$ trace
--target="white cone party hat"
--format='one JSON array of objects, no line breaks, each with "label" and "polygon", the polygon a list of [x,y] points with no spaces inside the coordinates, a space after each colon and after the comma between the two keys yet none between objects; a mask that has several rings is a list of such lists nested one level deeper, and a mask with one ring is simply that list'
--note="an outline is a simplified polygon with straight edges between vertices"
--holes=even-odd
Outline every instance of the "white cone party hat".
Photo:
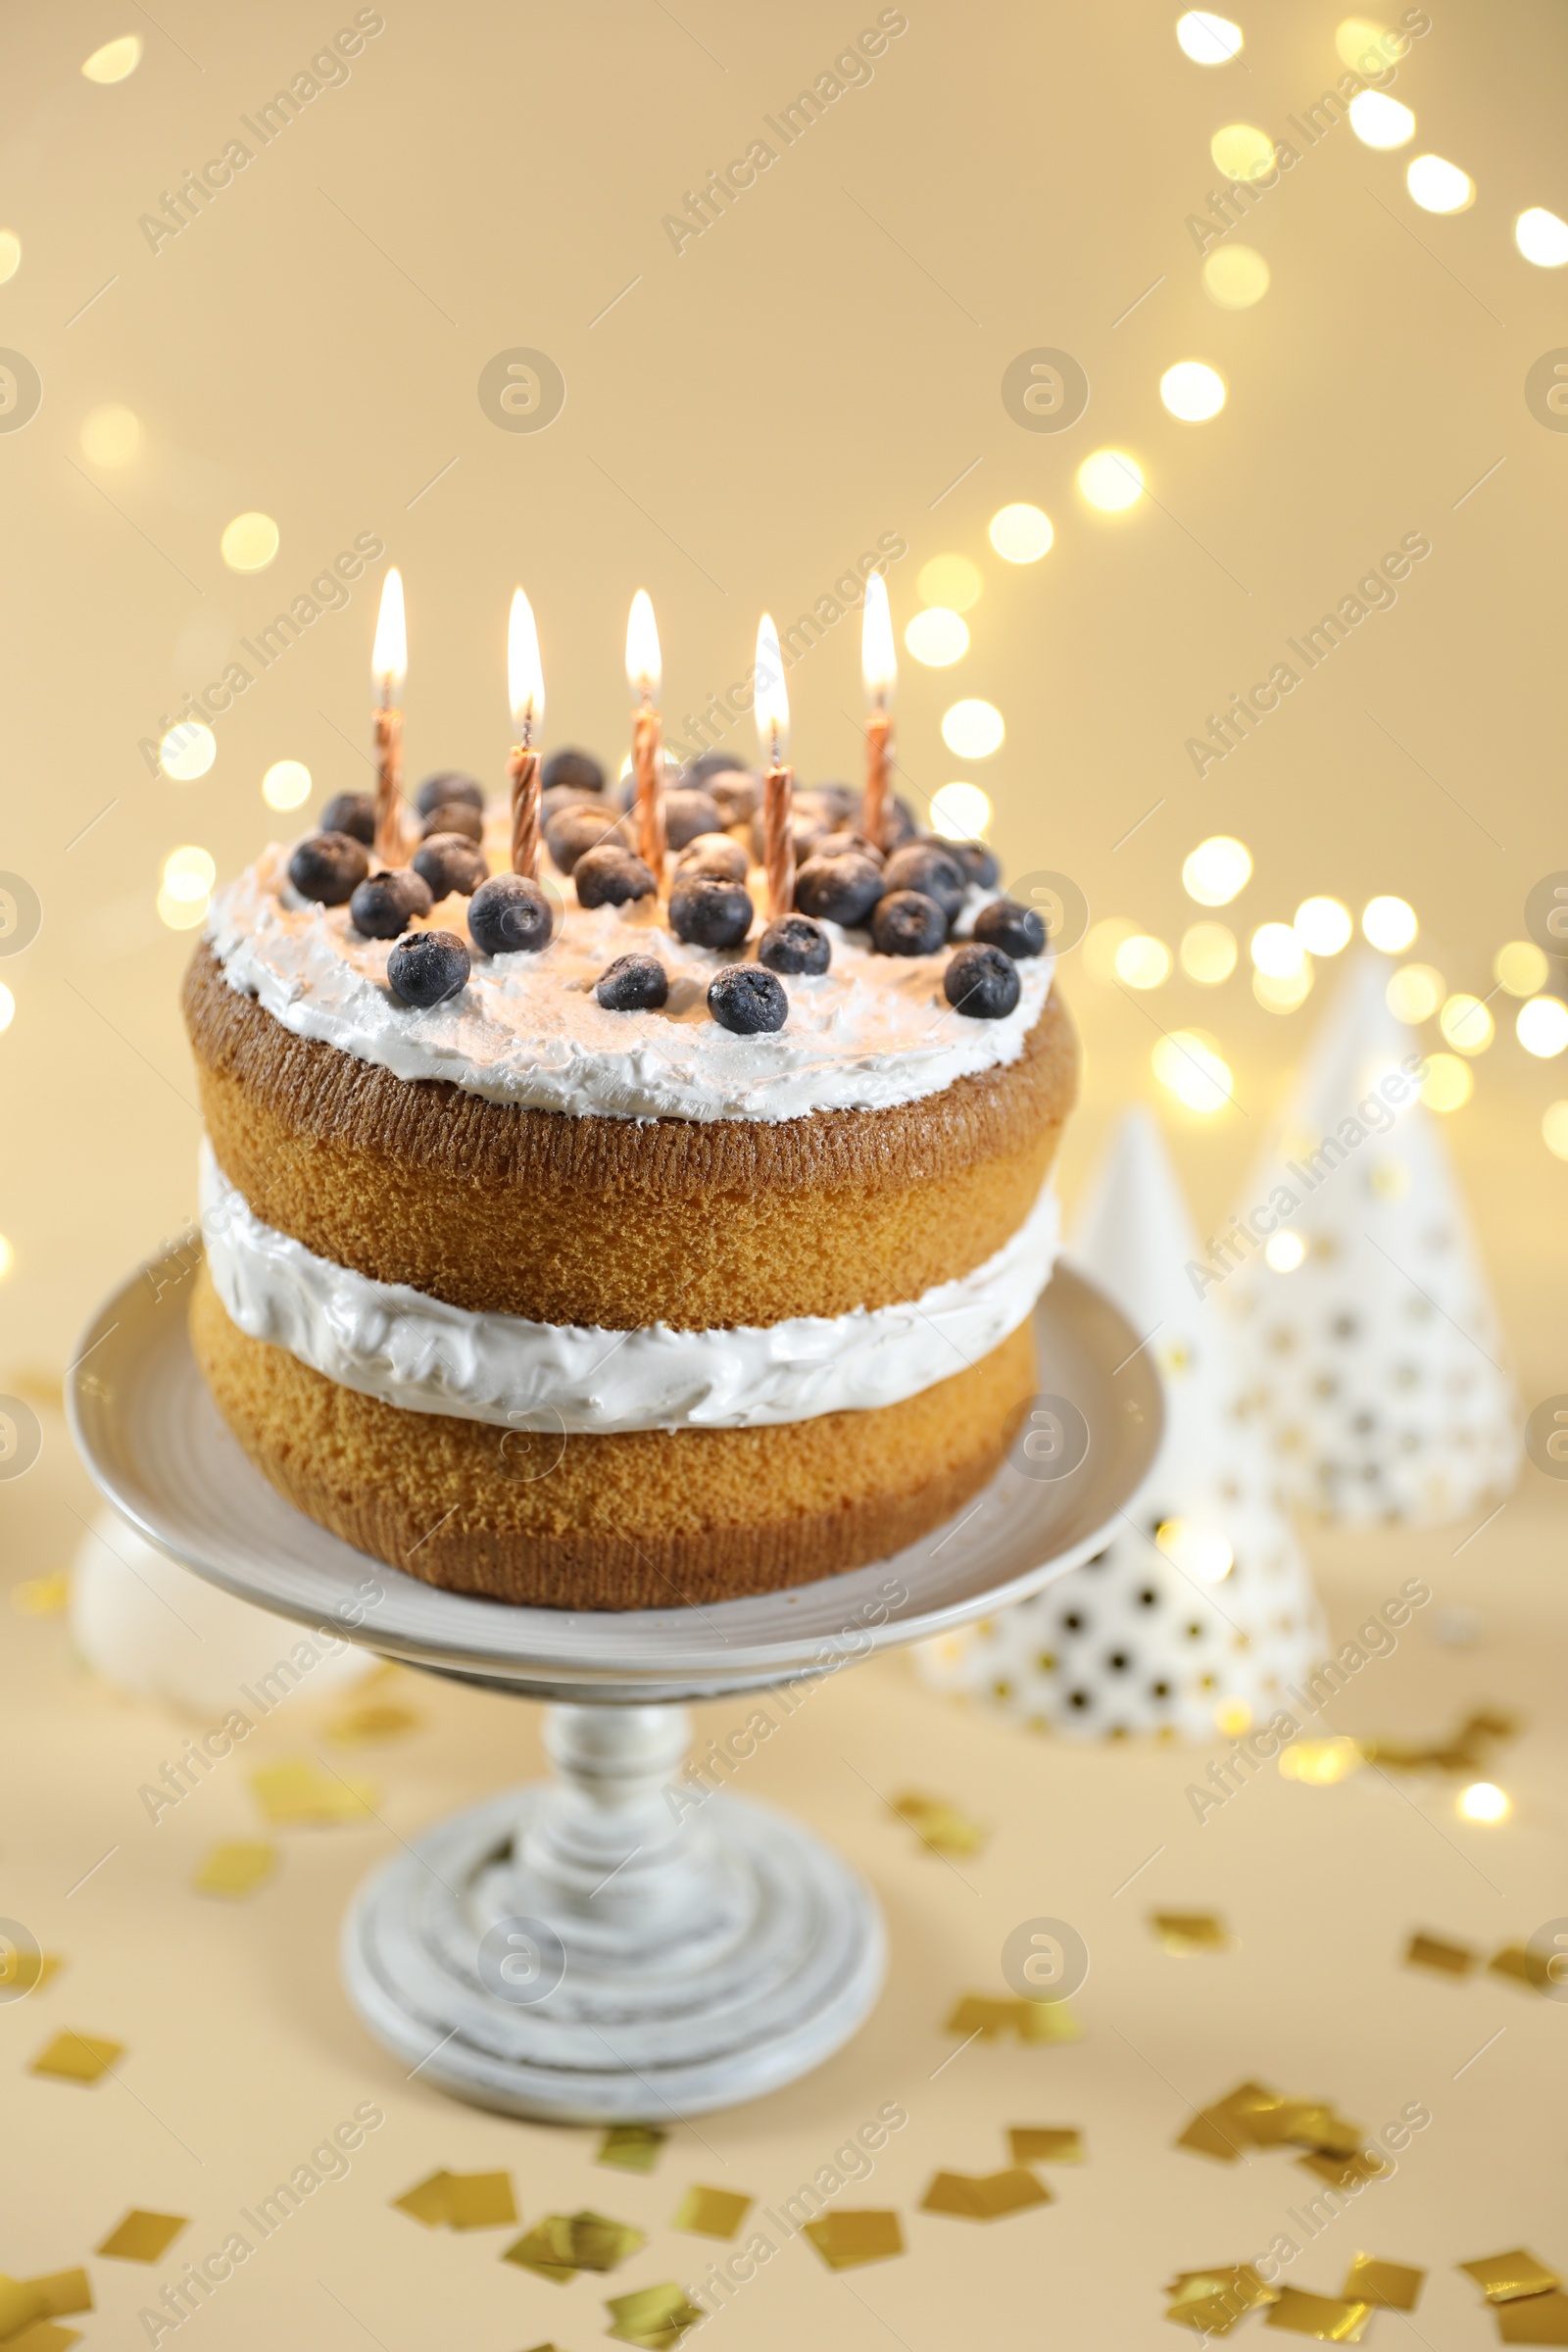
[{"label": "white cone party hat", "polygon": [[1387,1007],[1388,963],[1368,954],[1352,966],[1327,1015],[1284,1118],[1261,1157],[1239,1215],[1206,1252],[1205,1296],[1233,1309],[1251,1379],[1250,1409],[1271,1442],[1287,1492],[1309,1510],[1344,1521],[1436,1524],[1464,1517],[1507,1492],[1519,1469],[1521,1420],[1491,1298],[1445,1144],[1419,1097],[1420,1053],[1414,1035]]},{"label": "white cone party hat", "polygon": [[1276,1490],[1276,1477],[1260,1429],[1238,1412],[1245,1378],[1224,1313],[1197,1290],[1189,1269],[1201,1256],[1174,1169],[1151,1112],[1125,1113],[1109,1145],[1078,1223],[1071,1258],[1112,1297],[1152,1351],[1164,1384],[1167,1427],[1155,1464],[1102,1554],[1019,1606],[924,1646],[920,1662],[928,1680],[1036,1728],[1091,1739],[1153,1732],[1203,1740],[1238,1735],[1275,1710],[1286,1690],[1322,1653],[1323,1630],[1305,1560]]}]

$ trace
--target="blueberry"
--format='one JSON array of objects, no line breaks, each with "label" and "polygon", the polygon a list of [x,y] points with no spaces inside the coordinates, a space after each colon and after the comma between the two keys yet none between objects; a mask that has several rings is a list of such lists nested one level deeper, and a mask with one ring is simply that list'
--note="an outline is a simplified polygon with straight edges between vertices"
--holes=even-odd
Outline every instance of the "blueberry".
[{"label": "blueberry", "polygon": [[707,791],[685,787],[666,793],[663,803],[667,843],[671,850],[680,851],[700,835],[721,829],[723,820],[717,804]]},{"label": "blueberry", "polygon": [[346,834],[368,848],[373,846],[375,831],[375,798],[369,793],[343,793],[335,796],[321,812],[320,831]]},{"label": "blueberry", "polygon": [[717,949],[729,949],[741,945],[750,929],[755,909],[748,891],[738,882],[684,875],[673,882],[668,899],[668,918],[671,929],[685,943]]},{"label": "blueberry", "polygon": [[609,841],[589,850],[575,861],[573,873],[579,904],[586,908],[605,905],[619,906],[657,894],[656,878],[643,860],[622,847]]},{"label": "blueberry", "polygon": [[320,831],[302,840],[293,851],[288,867],[290,881],[302,897],[330,906],[346,903],[369,870],[369,858],[365,844],[339,831]]},{"label": "blueberry", "polygon": [[859,796],[843,783],[829,782],[806,788],[796,794],[796,802],[823,819],[823,830],[840,830],[849,826],[858,808]]},{"label": "blueberry", "polygon": [[817,922],[803,913],[789,913],[768,924],[758,945],[758,960],[770,970],[788,975],[818,976],[830,967],[831,944]]},{"label": "blueberry", "polygon": [[945,943],[948,925],[944,910],[936,902],[913,890],[899,889],[880,899],[870,919],[874,946],[881,954],[914,956],[935,954]]},{"label": "blueberry", "polygon": [[430,1007],[457,996],[466,985],[472,968],[469,953],[463,941],[450,931],[434,930],[415,933],[399,941],[390,952],[387,963],[387,983],[404,1003],[418,1007]]},{"label": "blueberry", "polygon": [[613,960],[599,978],[594,993],[599,1005],[613,1011],[657,1010],[665,1004],[668,994],[668,979],[663,967],[654,956],[641,953],[630,953]]},{"label": "blueberry", "polygon": [[900,798],[895,798],[884,809],[884,847],[889,853],[917,837],[919,829],[914,813],[907,803]]},{"label": "blueberry", "polygon": [[959,862],[969,884],[984,890],[994,888],[1000,879],[1000,863],[993,852],[983,842],[948,840],[940,837],[922,836]]},{"label": "blueberry", "polygon": [[615,810],[608,802],[601,801],[596,805],[581,803],[559,809],[545,823],[545,839],[553,861],[563,873],[571,874],[583,854],[602,844],[625,848],[627,842]]},{"label": "blueberry", "polygon": [[613,813],[603,796],[574,785],[564,784],[553,786],[543,790],[541,796],[541,808],[542,820],[547,826],[554,817],[568,807],[596,807],[610,814]]},{"label": "blueberry", "polygon": [[713,750],[699,755],[690,761],[682,772],[682,785],[711,789],[711,778],[719,775],[736,774],[748,781],[754,780],[744,762],[732,753],[721,750]]},{"label": "blueberry", "polygon": [[437,804],[423,815],[421,830],[423,838],[428,839],[438,834],[456,833],[475,844],[483,841],[483,812],[466,802]]},{"label": "blueberry", "polygon": [[479,782],[465,772],[456,770],[434,772],[421,783],[416,799],[416,808],[421,818],[440,808],[458,805],[466,806],[482,813],[484,806],[484,794]]},{"label": "blueberry", "polygon": [[950,921],[962,906],[967,885],[962,865],[946,848],[927,843],[909,843],[894,851],[884,865],[886,887],[891,891],[914,891],[939,904]]},{"label": "blueberry", "polygon": [[510,953],[536,953],[548,946],[552,931],[552,911],[549,899],[538,882],[507,870],[482,882],[470,900],[467,918],[470,937],[481,953],[492,956]]},{"label": "blueberry", "polygon": [[541,779],[543,789],[547,791],[560,786],[573,786],[597,794],[603,793],[605,786],[605,771],[597,760],[585,752],[567,748],[554,753],[543,763]]},{"label": "blueberry", "polygon": [[950,959],[944,975],[944,994],[956,1010],[972,1018],[1002,1019],[1011,1012],[1019,1003],[1020,981],[1014,963],[998,946],[970,944],[957,948]]},{"label": "blueberry", "polygon": [[823,836],[816,845],[813,854],[818,858],[834,858],[853,854],[869,858],[880,867],[884,861],[883,853],[859,833],[845,828]]},{"label": "blueberry", "polygon": [[415,917],[429,914],[433,902],[429,884],[416,872],[408,867],[377,871],[357,885],[350,900],[351,920],[365,938],[397,939],[408,930]]},{"label": "blueberry", "polygon": [[855,852],[831,859],[815,854],[798,870],[795,886],[795,903],[802,911],[817,919],[829,919],[850,927],[865,923],[886,887],[878,861]]},{"label": "blueberry", "polygon": [[[802,809],[798,804],[792,813],[792,834],[794,854],[797,866],[802,865],[816,854],[817,845],[826,835],[829,821],[819,809]],[[750,837],[754,860],[761,864],[765,859],[765,840],[760,813],[752,817]]]},{"label": "blueberry", "polygon": [[1037,956],[1045,950],[1047,936],[1044,922],[1038,911],[1006,899],[991,901],[976,913],[973,928],[974,939],[984,945],[997,949],[1015,960]]},{"label": "blueberry", "polygon": [[726,833],[717,831],[697,836],[687,847],[678,860],[677,875],[739,882],[744,882],[749,871],[749,860],[744,848]]},{"label": "blueberry", "polygon": [[788,1016],[788,998],[778,979],[769,971],[752,963],[720,969],[709,987],[707,1001],[712,1016],[722,1026],[735,1034],[750,1035],[775,1032],[783,1028]]},{"label": "blueberry", "polygon": [[434,901],[455,892],[468,897],[488,878],[488,864],[481,850],[466,838],[453,832],[428,836],[412,858],[413,868],[427,884]]},{"label": "blueberry", "polygon": [[722,823],[727,827],[750,822],[760,805],[760,785],[757,778],[739,769],[712,774],[705,786],[718,807]]}]

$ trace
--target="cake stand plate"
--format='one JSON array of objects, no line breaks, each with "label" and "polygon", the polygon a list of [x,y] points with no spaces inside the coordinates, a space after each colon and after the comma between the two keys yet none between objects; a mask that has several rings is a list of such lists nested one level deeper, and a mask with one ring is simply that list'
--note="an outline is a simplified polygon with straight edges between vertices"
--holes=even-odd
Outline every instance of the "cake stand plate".
[{"label": "cake stand plate", "polygon": [[759,2095],[815,2067],[850,2036],[875,2003],[885,1965],[884,1930],[869,1890],[835,1853],[801,1826],[682,1771],[691,1730],[682,1699],[783,1687],[784,1721],[824,1679],[880,1648],[938,1634],[1025,1596],[1097,1551],[1151,1466],[1164,1426],[1158,1381],[1138,1336],[1095,1285],[1060,1264],[1035,1313],[1043,1442],[1017,1446],[989,1487],[944,1528],[887,1561],[790,1592],[658,1611],[569,1612],[515,1607],[436,1590],[345,1544],[284,1502],[230,1438],[197,1369],[186,1329],[188,1255],[153,1260],[107,1302],[83,1336],[68,1388],[72,1430],[103,1494],[150,1540],[239,1597],[413,1665],[552,1702],[545,1733],[556,1776],[465,1812],[412,1841],[363,1886],[344,1925],[343,1973],[360,2015],[411,2072],[460,2096],[514,2114],[581,2122],[664,2122]]}]

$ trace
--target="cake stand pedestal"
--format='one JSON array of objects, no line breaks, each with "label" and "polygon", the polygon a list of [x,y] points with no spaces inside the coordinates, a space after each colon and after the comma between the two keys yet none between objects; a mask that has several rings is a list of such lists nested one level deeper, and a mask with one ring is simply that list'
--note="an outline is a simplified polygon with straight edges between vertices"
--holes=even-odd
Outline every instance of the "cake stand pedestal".
[{"label": "cake stand pedestal", "polygon": [[287,1504],[249,1462],[219,1417],[188,1346],[184,1261],[175,1255],[143,1268],[103,1308],[83,1336],[67,1399],[78,1447],[105,1495],[149,1539],[240,1597],[404,1662],[552,1703],[545,1732],[555,1777],[491,1799],[428,1830],[370,1877],[352,1905],[342,1936],[345,1983],[361,2017],[409,2071],[455,2094],[507,2113],[575,2122],[662,2122],[755,2097],[810,2070],[848,2039],[875,2003],[885,1968],[885,1936],[871,1892],[841,1858],[798,1823],[682,1774],[691,1730],[683,1699],[785,1688],[787,1715],[826,1679],[877,1649],[939,1634],[1021,1598],[1091,1556],[1146,1476],[1163,1430],[1158,1381],[1136,1335],[1099,1290],[1060,1265],[1034,1316],[1042,1391],[1027,1438],[982,1494],[943,1529],[888,1561],[789,1592],[655,1611],[582,1613],[511,1607],[437,1590],[352,1549]]}]

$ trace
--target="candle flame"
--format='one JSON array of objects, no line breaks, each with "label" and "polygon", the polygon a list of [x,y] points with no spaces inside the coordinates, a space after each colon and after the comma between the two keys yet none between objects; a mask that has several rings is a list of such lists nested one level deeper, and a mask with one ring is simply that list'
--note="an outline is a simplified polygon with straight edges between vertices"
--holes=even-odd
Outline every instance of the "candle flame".
[{"label": "candle flame", "polygon": [[394,566],[388,570],[383,583],[372,654],[372,675],[384,703],[392,705],[400,694],[406,677],[407,658],[407,638],[404,594],[400,571]]},{"label": "candle flame", "polygon": [[863,608],[861,653],[862,674],[867,697],[875,707],[885,709],[890,704],[897,677],[897,662],[886,579],[877,571],[867,576]]},{"label": "candle flame", "polygon": [[661,649],[651,601],[646,591],[639,589],[633,599],[629,613],[626,643],[626,673],[632,693],[639,701],[654,702],[658,700],[662,676]]},{"label": "candle flame", "polygon": [[543,724],[544,693],[537,628],[529,600],[520,588],[516,588],[512,602],[508,637],[508,668],[510,701],[514,725],[525,744]]},{"label": "candle flame", "polygon": [[789,708],[778,635],[770,616],[764,612],[760,623],[757,644],[757,665],[755,708],[759,734],[764,758],[779,765],[788,742]]}]

